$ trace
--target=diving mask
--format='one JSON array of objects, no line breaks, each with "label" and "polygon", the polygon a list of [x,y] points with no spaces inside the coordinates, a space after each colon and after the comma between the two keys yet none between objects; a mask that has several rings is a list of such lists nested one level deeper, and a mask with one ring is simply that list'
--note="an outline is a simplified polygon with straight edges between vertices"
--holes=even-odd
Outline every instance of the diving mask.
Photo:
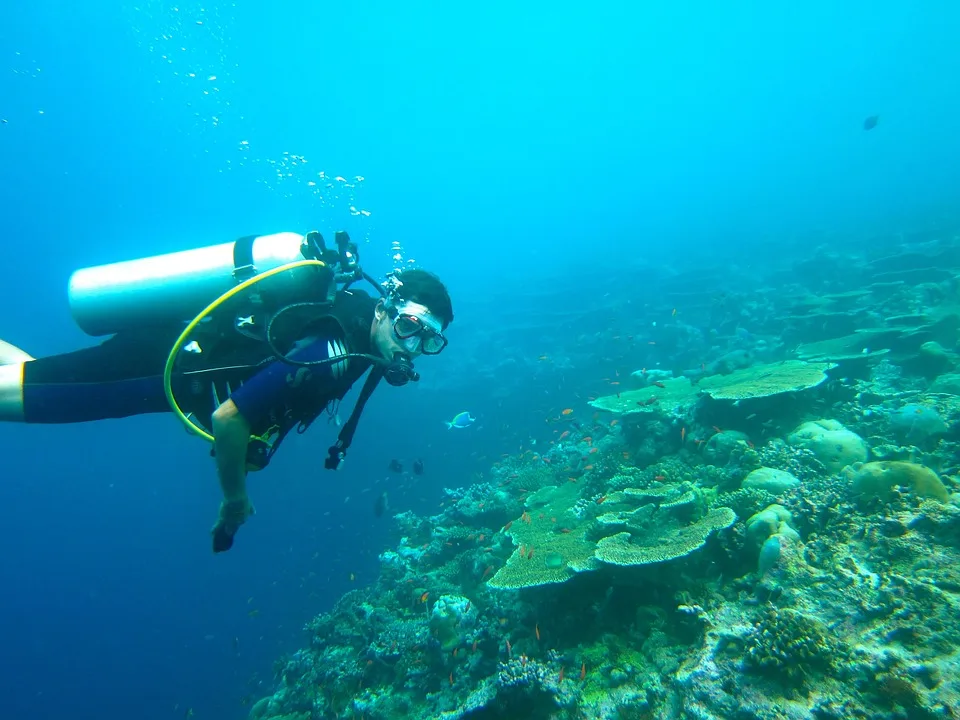
[{"label": "diving mask", "polygon": [[394,310],[396,314],[393,323],[394,334],[408,352],[421,352],[427,355],[437,355],[447,346],[447,340],[442,334],[442,324],[425,306],[412,302],[406,302]]}]

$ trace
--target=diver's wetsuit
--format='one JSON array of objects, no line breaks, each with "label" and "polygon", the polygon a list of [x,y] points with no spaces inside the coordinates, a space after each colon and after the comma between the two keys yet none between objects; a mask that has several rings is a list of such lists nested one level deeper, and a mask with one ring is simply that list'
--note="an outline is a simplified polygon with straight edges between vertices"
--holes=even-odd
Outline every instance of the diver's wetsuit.
[{"label": "diver's wetsuit", "polygon": [[[26,362],[23,371],[23,413],[27,423],[71,423],[170,411],[163,384],[164,367],[171,349],[183,327],[155,327],[118,334],[95,347]],[[193,413],[204,427],[209,427],[213,411],[228,398],[233,401],[255,435],[262,435],[275,428],[282,436],[299,422],[312,420],[333,400],[341,399],[370,366],[369,361],[351,357],[346,363],[331,363],[307,368],[269,359],[257,365],[242,365],[173,376],[174,393],[183,411]],[[335,337],[320,337],[290,356],[299,361],[314,361],[330,357],[330,352],[370,353],[370,329],[376,300],[361,291],[339,292],[331,313],[344,331]]]}]

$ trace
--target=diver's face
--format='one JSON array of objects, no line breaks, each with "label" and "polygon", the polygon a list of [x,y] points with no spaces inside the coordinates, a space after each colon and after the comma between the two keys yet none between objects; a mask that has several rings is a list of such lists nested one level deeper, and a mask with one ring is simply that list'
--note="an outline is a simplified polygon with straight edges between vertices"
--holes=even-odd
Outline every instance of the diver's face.
[{"label": "diver's face", "polygon": [[371,343],[376,352],[385,359],[392,360],[397,352],[411,359],[415,358],[422,354],[419,343],[414,343],[415,349],[411,350],[404,342],[397,337],[393,330],[393,321],[382,305],[378,304],[376,308],[371,330]]}]

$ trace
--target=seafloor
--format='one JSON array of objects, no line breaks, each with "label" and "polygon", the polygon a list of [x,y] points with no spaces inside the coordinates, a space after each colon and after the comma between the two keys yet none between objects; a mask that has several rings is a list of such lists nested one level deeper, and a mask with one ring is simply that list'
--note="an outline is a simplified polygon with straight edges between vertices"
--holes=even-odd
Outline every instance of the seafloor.
[{"label": "seafloor", "polygon": [[[828,294],[795,284],[723,296],[724,312],[738,315],[736,326],[776,328],[773,333],[736,332],[710,336],[711,357],[693,369],[639,369],[606,396],[591,401],[597,414],[540,451],[498,461],[482,482],[452,492],[437,516],[398,515],[399,543],[381,556],[381,575],[372,586],[351,592],[308,625],[309,645],[280,663],[274,692],[253,705],[254,720],[317,720],[323,718],[600,718],[604,719],[949,718],[960,716],[960,363],[960,239],[942,232],[877,257],[823,255],[817,275],[841,278]],[[684,293],[685,306],[717,302],[706,291]]]}]

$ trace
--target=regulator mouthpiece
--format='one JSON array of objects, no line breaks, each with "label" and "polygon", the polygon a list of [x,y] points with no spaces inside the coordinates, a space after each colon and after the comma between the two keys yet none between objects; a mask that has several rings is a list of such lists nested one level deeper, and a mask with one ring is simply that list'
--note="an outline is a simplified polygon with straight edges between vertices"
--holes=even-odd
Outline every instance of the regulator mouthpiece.
[{"label": "regulator mouthpiece", "polygon": [[394,354],[393,358],[386,366],[384,370],[384,377],[390,385],[399,387],[405,385],[411,381],[417,382],[421,377],[413,368],[413,364],[411,360],[400,352]]}]

